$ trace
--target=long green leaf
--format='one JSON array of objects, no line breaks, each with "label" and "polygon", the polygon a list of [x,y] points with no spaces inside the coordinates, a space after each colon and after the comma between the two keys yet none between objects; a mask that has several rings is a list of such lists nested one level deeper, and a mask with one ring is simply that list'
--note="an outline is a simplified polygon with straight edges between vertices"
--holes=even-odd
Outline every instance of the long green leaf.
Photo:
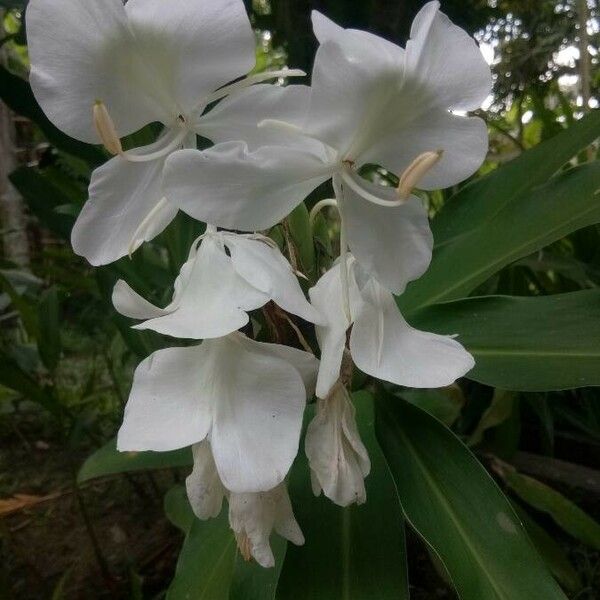
[{"label": "long green leaf", "polygon": [[441,423],[420,409],[382,391],[377,398],[377,435],[392,473],[406,518],[438,555],[449,573],[461,600],[528,600],[541,597],[547,600],[566,599],[534,549],[511,505],[485,470],[467,448]]},{"label": "long green leaf", "polygon": [[523,153],[519,157],[466,186],[447,203],[433,221],[432,226],[436,245],[448,244],[485,223],[494,220],[496,215],[509,203],[536,187],[543,184],[574,156],[600,137],[600,110],[595,110],[553,138]]},{"label": "long green leaf", "polygon": [[38,306],[38,324],[39,334],[37,342],[40,356],[45,366],[52,372],[57,366],[60,358],[61,350],[61,340],[59,318],[59,301],[56,287],[53,286],[42,293]]},{"label": "long green leaf", "polygon": [[567,389],[600,384],[600,290],[585,290],[577,292],[540,297],[488,296],[438,304],[427,308],[414,315],[410,322],[424,330],[447,334],[459,334],[458,338],[475,357],[476,366],[467,376],[472,379],[488,385],[514,391],[543,391]]},{"label": "long green leaf", "polygon": [[367,503],[342,509],[323,496],[315,498],[311,491],[307,461],[303,458],[297,460],[291,478],[291,495],[297,517],[306,539],[305,546],[299,547],[289,544],[277,596],[278,600],[330,599],[359,600],[401,600],[408,597],[403,521],[394,486],[374,436],[372,398],[368,393],[354,394],[358,425],[363,441],[369,452],[372,463],[371,474],[366,478]]},{"label": "long green leaf", "polygon": [[600,551],[600,524],[567,498],[560,493],[543,483],[535,479],[512,470],[508,470],[503,475],[508,486],[523,500],[536,509],[547,513],[554,519],[556,523],[572,536]]},{"label": "long green leaf", "polygon": [[548,183],[529,192],[508,203],[488,221],[481,224],[451,243],[440,246],[435,250],[430,268],[422,278],[412,284],[399,301],[401,307],[409,312],[430,304],[464,297],[505,266],[546,246],[581,228],[600,221],[600,197],[596,193],[600,187],[600,160],[564,172],[551,179]]},{"label": "long green leaf", "polygon": [[144,470],[191,466],[192,462],[192,456],[190,448],[166,452],[119,452],[116,448],[116,439],[113,439],[89,456],[78,473],[78,479],[80,483],[96,478],[119,473]]}]

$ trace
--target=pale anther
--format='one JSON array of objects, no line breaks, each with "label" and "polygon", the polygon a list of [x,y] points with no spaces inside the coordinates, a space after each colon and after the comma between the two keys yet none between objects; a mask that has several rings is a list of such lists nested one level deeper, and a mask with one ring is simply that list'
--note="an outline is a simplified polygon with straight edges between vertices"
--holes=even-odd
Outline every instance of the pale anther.
[{"label": "pale anther", "polygon": [[115,125],[109,113],[105,104],[98,99],[93,106],[93,119],[94,125],[102,143],[108,152],[113,155],[123,154],[123,151],[120,139],[117,133]]},{"label": "pale anther", "polygon": [[443,150],[431,151],[425,152],[416,157],[400,177],[399,184],[397,190],[399,198],[403,200],[407,200],[414,189],[422,179],[430,170],[434,166],[439,162],[443,154]]}]

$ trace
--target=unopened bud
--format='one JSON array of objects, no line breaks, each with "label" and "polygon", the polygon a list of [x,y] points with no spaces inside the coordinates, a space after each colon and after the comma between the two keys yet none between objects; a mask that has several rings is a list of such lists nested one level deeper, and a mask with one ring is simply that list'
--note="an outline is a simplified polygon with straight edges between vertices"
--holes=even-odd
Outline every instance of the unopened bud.
[{"label": "unopened bud", "polygon": [[114,123],[105,105],[102,101],[95,101],[93,108],[93,119],[94,125],[101,141],[104,146],[110,154],[115,155],[123,153],[121,142],[116,130]]},{"label": "unopened bud", "polygon": [[443,154],[443,150],[425,152],[416,157],[400,177],[397,193],[400,199],[404,200],[408,199],[412,191],[429,171],[434,166],[439,162]]}]

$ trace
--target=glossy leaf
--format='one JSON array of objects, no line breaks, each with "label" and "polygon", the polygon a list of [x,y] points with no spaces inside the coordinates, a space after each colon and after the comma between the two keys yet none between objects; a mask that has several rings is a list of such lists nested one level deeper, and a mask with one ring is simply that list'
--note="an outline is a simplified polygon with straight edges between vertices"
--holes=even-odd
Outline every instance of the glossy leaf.
[{"label": "glossy leaf", "polygon": [[561,599],[565,597],[532,546],[522,525],[508,501],[486,471],[469,450],[445,426],[425,412],[412,405],[381,391],[377,398],[377,434],[393,477],[407,519],[438,555],[446,568],[462,600],[526,600],[533,598]]},{"label": "glossy leaf", "polygon": [[173,486],[165,495],[164,500],[164,506],[165,514],[171,523],[185,534],[188,533],[196,517],[194,515],[188,500],[185,487],[181,485]]},{"label": "glossy leaf", "polygon": [[293,210],[287,218],[287,225],[292,240],[297,253],[298,268],[311,280],[316,276],[316,268],[314,244],[312,230],[309,219],[309,213],[305,204],[301,203]]},{"label": "glossy leaf", "polygon": [[465,398],[461,390],[456,384],[445,388],[433,389],[402,389],[398,395],[405,400],[413,404],[426,411],[448,426],[452,425],[459,417],[461,410],[465,403]]},{"label": "glossy leaf", "polygon": [[595,193],[600,187],[600,160],[561,173],[542,186],[534,189],[506,204],[499,212],[489,211],[490,219],[447,244],[436,247],[430,268],[422,278],[412,284],[399,300],[402,308],[411,313],[420,307],[465,296],[505,266],[550,244],[581,228],[600,221],[600,197]]},{"label": "glossy leaf", "polygon": [[581,581],[577,572],[573,566],[569,561],[562,547],[522,508],[517,504],[513,502],[513,507],[523,523],[530,538],[539,553],[558,582],[568,591],[575,592],[581,588]]},{"label": "glossy leaf", "polygon": [[459,334],[458,338],[475,357],[476,365],[467,377],[488,385],[514,391],[543,391],[567,389],[600,384],[600,290],[586,290],[577,292],[540,297],[489,296],[439,304],[422,310],[411,318],[411,323],[424,330],[448,334]]},{"label": "glossy leaf", "polygon": [[330,598],[343,598],[347,600],[401,600],[408,597],[403,519],[393,484],[374,435],[372,397],[363,392],[354,395],[359,430],[372,462],[371,474],[366,478],[367,501],[364,505],[340,508],[323,496],[316,497],[312,494],[307,461],[303,455],[296,460],[291,478],[290,493],[297,518],[306,538],[305,546],[299,547],[289,544],[277,596],[278,600],[296,600]]},{"label": "glossy leaf", "polygon": [[41,359],[46,367],[51,371],[55,370],[59,360],[61,351],[61,342],[59,317],[59,305],[57,287],[53,286],[42,293],[38,306],[38,320],[39,328],[38,347]]},{"label": "glossy leaf", "polygon": [[482,441],[484,433],[489,429],[498,426],[509,418],[512,412],[515,398],[514,393],[495,388],[493,397],[489,407],[484,412],[480,420],[468,441],[468,445],[477,445]]},{"label": "glossy leaf", "polygon": [[191,448],[186,448],[168,452],[153,452],[149,451],[139,452],[119,452],[116,448],[116,439],[113,439],[89,456],[78,473],[78,479],[80,483],[93,479],[113,474],[135,471],[191,466],[192,462]]},{"label": "glossy leaf", "polygon": [[519,473],[511,469],[504,472],[503,477],[510,489],[514,492],[524,501],[536,509],[550,515],[558,525],[571,535],[586,544],[596,549],[600,549],[600,524],[562,494],[543,483],[531,477]]}]

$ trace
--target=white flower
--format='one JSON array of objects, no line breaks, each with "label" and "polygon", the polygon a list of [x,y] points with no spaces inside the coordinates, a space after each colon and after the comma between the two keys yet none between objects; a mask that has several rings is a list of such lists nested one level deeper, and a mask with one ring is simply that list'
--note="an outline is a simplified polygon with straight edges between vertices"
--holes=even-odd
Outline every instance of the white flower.
[{"label": "white flower", "polygon": [[304,544],[304,537],[294,516],[289,496],[284,483],[269,491],[254,493],[231,493],[229,499],[229,517],[230,525],[235,534],[240,552],[247,561],[252,557],[263,567],[273,567],[275,563],[269,540],[272,530],[298,546]]},{"label": "white flower", "polygon": [[203,339],[221,337],[246,325],[249,320],[248,311],[258,308],[272,300],[282,308],[311,322],[320,322],[321,318],[316,310],[306,299],[290,265],[272,241],[259,235],[247,236],[224,232],[217,232],[210,228],[199,245],[197,241],[193,244],[187,261],[183,266],[175,283],[173,300],[166,308],[159,308],[149,303],[132,290],[125,281],[119,279],[113,291],[113,304],[120,313],[128,317],[146,320],[134,327],[138,329],[151,329],[160,333],[183,338]]},{"label": "white flower", "polygon": [[370,462],[367,451],[362,442],[356,426],[354,406],[344,385],[340,382],[334,386],[328,397],[317,401],[315,416],[307,428],[305,439],[305,451],[309,461],[312,485],[315,495],[319,495],[322,489],[327,497],[340,506],[347,506],[353,503],[361,504],[366,501],[364,478],[370,473]]},{"label": "white flower", "polygon": [[416,330],[407,323],[398,309],[393,294],[366,273],[350,254],[347,259],[350,319],[344,309],[341,261],[328,271],[309,292],[312,303],[328,321],[326,326],[317,326],[316,331],[321,351],[321,359],[316,390],[318,398],[326,398],[339,377],[348,328],[352,326],[349,345],[351,356],[357,367],[373,377],[403,386],[419,388],[431,388],[447,386],[473,368],[474,360],[461,344],[451,337]]},{"label": "white flower", "polygon": [[191,473],[186,479],[186,492],[191,507],[195,515],[202,520],[216,517],[221,513],[223,499],[228,493],[219,476],[209,442],[205,440],[192,446],[193,458],[193,469]]},{"label": "white flower", "polygon": [[[162,172],[167,155],[181,146],[196,148],[196,133],[217,142],[242,138],[254,147],[260,140],[269,141],[269,133],[257,130],[256,123],[264,118],[291,119],[304,113],[308,90],[301,85],[285,91],[275,86],[261,85],[254,89],[244,89],[251,84],[282,75],[299,75],[300,71],[262,73],[225,87],[227,83],[249,72],[255,65],[255,37],[242,0],[172,0],[167,5],[161,0],[98,0],[33,0],[26,13],[31,65],[30,81],[36,97],[47,116],[60,129],[75,138],[91,143],[102,142],[115,157],[94,172],[87,201],[72,232],[73,249],[95,265],[106,264],[130,253],[165,229],[178,211],[162,194]],[[153,122],[161,122],[165,129],[157,141],[149,146],[123,152],[119,138]],[[232,97],[204,115],[207,105],[234,93]]]},{"label": "white flower", "polygon": [[[359,262],[396,294],[404,281],[397,259],[402,243],[396,229],[401,218],[401,205],[408,200],[412,188],[434,189],[454,185],[475,172],[487,155],[487,130],[481,118],[457,116],[450,111],[476,109],[488,95],[491,87],[491,72],[473,39],[440,12],[438,2],[430,2],[417,14],[406,50],[367,32],[342,29],[318,13],[313,13],[313,24],[320,43],[313,72],[310,102],[303,126],[283,120],[262,122],[262,128],[281,131],[280,142],[253,150],[242,142],[221,143],[203,152],[184,150],[171,155],[165,166],[165,188],[171,201],[193,217],[230,229],[261,230],[274,225],[319,185],[332,177],[342,220],[344,238]],[[359,175],[360,167],[374,163],[400,176],[399,192],[372,185]],[[430,233],[423,231],[422,247],[430,244]],[[382,221],[389,226],[378,229]]]},{"label": "white flower", "polygon": [[233,492],[254,492],[270,490],[283,480],[297,452],[306,394],[311,394],[318,362],[311,354],[285,346],[255,342],[238,332],[222,338],[206,340],[200,346],[159,350],[141,363],[136,370],[117,444],[120,451],[137,450],[167,451],[198,443],[205,439],[209,441],[220,480],[227,489]]}]

